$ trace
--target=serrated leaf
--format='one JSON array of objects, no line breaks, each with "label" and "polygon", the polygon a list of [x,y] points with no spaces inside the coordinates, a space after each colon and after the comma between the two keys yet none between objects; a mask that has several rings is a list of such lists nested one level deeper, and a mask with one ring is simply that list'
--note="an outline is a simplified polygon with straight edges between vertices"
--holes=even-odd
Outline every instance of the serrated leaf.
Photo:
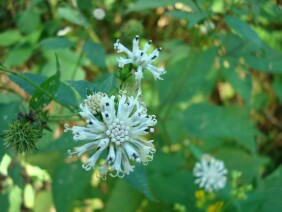
[{"label": "serrated leaf", "polygon": [[144,194],[148,199],[152,201],[157,202],[157,200],[153,195],[150,188],[146,174],[144,167],[141,165],[136,165],[134,171],[129,175],[125,176],[125,180],[135,189],[140,192]]}]

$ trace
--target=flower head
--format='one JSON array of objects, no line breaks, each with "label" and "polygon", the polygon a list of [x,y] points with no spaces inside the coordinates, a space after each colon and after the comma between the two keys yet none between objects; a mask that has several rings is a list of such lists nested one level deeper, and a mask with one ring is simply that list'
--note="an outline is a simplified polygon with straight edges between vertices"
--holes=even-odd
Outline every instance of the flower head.
[{"label": "flower head", "polygon": [[99,158],[104,151],[107,152],[106,155],[105,161],[99,168],[101,176],[104,178],[109,170],[113,172],[109,175],[114,176],[122,177],[133,171],[135,165],[131,165],[130,161],[146,164],[153,159],[153,154],[156,150],[152,144],[153,140],[146,140],[143,136],[155,130],[152,128],[157,122],[157,121],[154,115],[148,115],[145,106],[138,99],[131,96],[126,96],[124,91],[121,95],[115,96],[102,95],[100,103],[101,113],[96,116],[91,112],[89,104],[81,104],[80,106],[81,110],[80,115],[86,118],[87,122],[86,126],[74,126],[70,128],[66,125],[66,130],[72,130],[74,141],[85,141],[89,140],[89,142],[74,149],[73,153],[70,149],[68,152],[70,156],[76,154],[80,156],[86,152],[92,150],[95,152],[86,162],[82,167],[86,170],[94,169]]},{"label": "flower head", "polygon": [[197,162],[194,168],[193,173],[196,178],[195,182],[197,185],[198,183],[200,188],[204,188],[205,190],[209,192],[218,190],[224,188],[227,178],[226,179],[227,170],[224,165],[223,161],[217,160],[214,158],[210,156],[203,156],[200,162]]},{"label": "flower head", "polygon": [[99,92],[95,93],[91,95],[88,95],[86,99],[84,100],[84,104],[88,107],[89,111],[94,115],[99,114],[97,113],[101,113],[101,106],[100,106],[102,95],[103,97],[103,93]]},{"label": "flower head", "polygon": [[24,123],[17,121],[15,121],[9,125],[9,129],[4,132],[4,143],[7,148],[13,149],[16,153],[20,153],[21,154],[26,152],[30,152],[38,149],[36,147],[36,142],[39,140],[42,135],[41,131],[28,122]]},{"label": "flower head", "polygon": [[122,52],[126,53],[127,57],[128,58],[124,58],[122,57],[118,58],[118,64],[121,69],[124,65],[128,64],[132,64],[134,65],[138,68],[137,69],[134,75],[136,80],[140,85],[140,82],[143,76],[143,70],[146,69],[150,71],[153,75],[155,79],[162,79],[161,77],[165,72],[164,68],[162,67],[157,67],[153,65],[152,64],[159,55],[161,48],[159,48],[155,49],[152,53],[148,54],[147,51],[148,51],[150,47],[152,42],[151,39],[144,47],[142,51],[139,47],[139,36],[136,36],[133,40],[133,44],[132,51],[131,51],[123,45],[120,43],[119,38],[114,45],[114,50],[115,48],[118,52]]},{"label": "flower head", "polygon": [[101,8],[98,8],[94,9],[92,13],[93,13],[93,15],[97,20],[101,20],[104,19],[105,15],[106,16],[105,10]]}]

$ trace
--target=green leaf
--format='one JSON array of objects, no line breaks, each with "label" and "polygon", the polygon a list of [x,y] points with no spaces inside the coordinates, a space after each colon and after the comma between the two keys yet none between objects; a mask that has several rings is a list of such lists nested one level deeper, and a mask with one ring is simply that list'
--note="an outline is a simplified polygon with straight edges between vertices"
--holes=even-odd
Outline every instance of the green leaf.
[{"label": "green leaf", "polygon": [[105,212],[113,212],[117,210],[121,211],[126,212],[136,211],[139,206],[143,198],[141,194],[137,192],[130,186],[128,184],[121,180],[119,180],[110,194],[109,200],[108,200],[106,205]]},{"label": "green leaf", "polygon": [[22,190],[17,186],[13,186],[15,187],[12,187],[9,193],[9,200],[10,204],[9,211],[20,211],[22,200]]},{"label": "green leaf", "polygon": [[23,167],[20,164],[16,163],[14,164],[12,164],[14,165],[10,167],[9,171],[9,175],[12,179],[14,184],[18,186],[22,189],[24,189],[24,187],[25,183],[22,175],[23,171]]},{"label": "green leaf", "polygon": [[59,14],[63,19],[64,19],[70,22],[81,26],[88,27],[89,24],[86,18],[77,10],[72,9],[72,8],[65,7],[61,7],[57,10]]},{"label": "green leaf", "polygon": [[8,194],[9,195],[8,191],[0,193],[0,197],[1,209],[5,210],[3,211],[8,211],[9,205],[9,198]]},{"label": "green leaf", "polygon": [[19,42],[22,38],[22,37],[18,30],[7,30],[1,33],[0,34],[0,46],[9,46]]},{"label": "green leaf", "polygon": [[109,74],[105,74],[98,78],[93,82],[94,85],[96,90],[101,92],[108,93],[112,91],[117,88],[118,79],[114,73],[107,73]]},{"label": "green leaf", "polygon": [[143,165],[136,165],[133,172],[129,175],[125,176],[125,179],[133,188],[142,193],[150,200],[156,202],[157,202],[157,200],[153,195],[150,188],[146,174],[145,170]]},{"label": "green leaf", "polygon": [[242,180],[243,178],[245,182],[250,182],[260,175],[262,173],[260,173],[267,161],[267,159],[263,157],[260,157],[256,155],[252,155],[245,152],[239,149],[233,148],[222,148],[220,149],[219,149],[213,153],[216,158],[223,160],[228,170],[237,170],[242,172]]},{"label": "green leaf", "polygon": [[33,48],[28,44],[20,44],[10,49],[6,58],[5,61],[6,66],[10,67],[11,66],[18,66],[23,64],[24,63],[32,56],[33,52]]},{"label": "green leaf", "polygon": [[36,195],[35,199],[34,212],[37,212],[50,211],[53,204],[51,192],[47,191],[41,191]]},{"label": "green leaf", "polygon": [[157,198],[164,202],[173,204],[177,202],[186,206],[186,211],[197,211],[195,207],[195,199],[194,194],[196,190],[196,187],[194,183],[194,178],[192,173],[182,170],[178,170],[167,174],[163,174],[157,173],[150,175],[149,179],[152,183],[152,187],[155,192]]},{"label": "green leaf", "polygon": [[225,19],[226,23],[235,31],[240,35],[245,38],[252,42],[258,46],[261,46],[262,44],[262,42],[257,33],[244,21],[237,17],[233,16],[226,16]]},{"label": "green leaf", "polygon": [[[58,49],[57,48],[56,53],[60,59],[61,73],[61,80],[65,80],[64,81],[72,79],[73,80],[80,80],[85,78],[85,71],[82,66],[89,65],[89,60],[70,49],[64,49]],[[41,70],[40,70],[42,74],[48,77],[52,76],[56,71],[56,62],[54,59],[54,51],[50,50],[44,50],[43,53],[46,60],[46,62],[43,66]]]},{"label": "green leaf", "polygon": [[47,49],[52,49],[50,50],[59,49],[69,48],[73,46],[73,43],[66,38],[64,37],[50,37],[52,38],[48,38],[43,40],[39,43],[40,47]]},{"label": "green leaf", "polygon": [[78,199],[80,197],[84,190],[89,189],[94,189],[90,187],[90,180],[93,172],[88,172],[82,169],[80,160],[75,162],[62,164],[52,175],[52,191],[54,203],[57,211],[59,212],[72,211],[71,209],[73,204],[73,201]]},{"label": "green leaf", "polygon": [[[71,133],[64,133],[62,136],[55,140],[51,140],[53,139],[53,135],[52,133],[46,134],[45,132],[45,136],[38,143],[38,151],[28,155],[26,159],[26,161],[30,164],[38,166],[43,169],[47,170],[50,174],[54,173],[58,166],[64,165],[67,157],[67,149],[69,149],[73,147],[73,138]],[[48,158],[48,160],[45,159]]]},{"label": "green leaf", "polygon": [[24,203],[25,207],[29,208],[33,208],[35,201],[35,192],[31,184],[27,184],[24,189],[24,193],[23,198],[24,196]]},{"label": "green leaf", "polygon": [[235,90],[244,100],[246,104],[246,105],[250,105],[252,88],[252,80],[250,74],[244,70],[240,66],[240,71],[242,71],[244,75],[244,77],[240,77],[239,73],[236,72],[236,68],[232,63],[229,69],[222,70],[224,71],[224,75],[227,81],[233,86]]},{"label": "green leaf", "polygon": [[13,102],[15,103],[4,104],[0,104],[0,113],[2,114],[0,117],[0,162],[6,151],[6,148],[4,147],[2,135],[4,130],[7,130],[8,128],[9,123],[15,118],[20,106],[18,102]]},{"label": "green leaf", "polygon": [[282,77],[280,76],[276,76],[273,82],[272,86],[274,90],[275,91],[280,103],[281,105],[282,103],[282,91],[281,93],[282,89]]},{"label": "green leaf", "polygon": [[189,0],[161,0],[163,1],[155,0],[149,0],[151,1],[145,0],[139,0],[133,4],[132,5],[128,10],[128,12],[135,11],[140,11],[150,9],[155,9],[161,7],[165,7],[170,5],[174,5],[176,3],[182,3],[189,7],[194,11],[198,10],[197,9],[197,7],[193,1]]},{"label": "green leaf", "polygon": [[249,65],[254,69],[256,70],[265,72],[270,73],[277,73],[281,74],[282,72],[282,68],[281,70],[282,65],[282,61],[280,57],[257,57],[253,55],[248,55],[244,56],[244,58]]},{"label": "green leaf", "polygon": [[79,94],[82,99],[86,98],[87,94],[87,90],[94,91],[92,92],[96,91],[96,87],[91,83],[84,80],[73,81],[71,80],[69,81],[67,81]]},{"label": "green leaf", "polygon": [[207,17],[210,13],[206,11],[204,12],[200,11],[196,12],[192,12],[178,11],[169,11],[168,14],[173,16],[174,17],[178,19],[183,19],[188,21],[188,27],[191,28],[196,24]]},{"label": "green leaf", "polygon": [[[32,97],[30,101],[30,108],[31,106],[34,110],[38,110],[48,105],[52,100],[57,92],[60,85],[60,69],[58,61],[58,58],[57,61],[57,72],[52,76],[39,85],[41,89],[36,90]],[[50,93],[48,94],[50,95],[46,95],[43,91]]]},{"label": "green leaf", "polygon": [[217,48],[211,48],[207,50],[200,53],[190,51],[188,57],[179,60],[174,63],[170,64],[166,67],[167,72],[165,76],[163,81],[158,81],[158,87],[160,98],[160,105],[170,105],[180,101],[186,101],[196,96],[200,96],[202,98],[207,98],[212,90],[216,79],[216,72],[212,68],[213,63],[217,52]]},{"label": "green leaf", "polygon": [[105,51],[102,46],[90,40],[89,40],[85,42],[83,49],[83,53],[98,67],[104,69],[106,69],[106,66],[105,61],[106,55]]},{"label": "green leaf", "polygon": [[185,127],[188,133],[201,139],[210,139],[215,138],[219,139],[232,140],[243,146],[251,152],[254,153],[256,150],[256,144],[255,137],[258,132],[253,124],[249,120],[249,114],[247,109],[243,107],[236,107],[232,106],[224,107],[215,106],[208,104],[203,103],[201,104],[195,104],[191,106],[185,111],[180,113],[179,118],[181,122]]},{"label": "green leaf", "polygon": [[19,30],[23,33],[29,34],[35,31],[40,25],[40,16],[38,12],[33,8],[27,8],[21,15],[20,13],[20,17],[18,21],[18,26]]},{"label": "green leaf", "polygon": [[[78,101],[72,87],[65,83],[61,82],[60,83],[59,88],[54,98],[64,105],[68,105],[77,106],[78,102]],[[31,85],[22,79],[16,76],[12,75],[11,75],[8,77],[12,80],[22,88],[28,93],[32,96],[35,92],[35,88]],[[38,86],[40,86],[43,82],[47,80],[47,78],[46,77],[39,74],[29,73],[23,73],[23,75],[32,81]]]},{"label": "green leaf", "polygon": [[60,83],[58,91],[55,96],[55,99],[59,101],[61,104],[66,105],[77,106],[78,104],[78,100],[74,92],[73,88],[69,85],[64,83]]},{"label": "green leaf", "polygon": [[263,183],[258,189],[258,191],[265,200],[260,202],[262,202],[261,207],[259,211],[263,212],[274,211],[280,211],[282,207],[281,197],[282,193],[282,166],[280,165],[276,170],[267,177]]}]

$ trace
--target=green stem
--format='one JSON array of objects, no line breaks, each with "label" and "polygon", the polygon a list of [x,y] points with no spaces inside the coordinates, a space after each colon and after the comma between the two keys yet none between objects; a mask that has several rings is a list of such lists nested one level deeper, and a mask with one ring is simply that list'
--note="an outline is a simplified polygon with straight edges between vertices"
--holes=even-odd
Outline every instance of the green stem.
[{"label": "green stem", "polygon": [[74,80],[79,66],[80,66],[81,61],[83,57],[83,52],[82,50],[77,61],[75,68],[71,77],[71,80]]},{"label": "green stem", "polygon": [[63,118],[67,117],[80,116],[77,114],[68,114],[64,115],[54,115],[48,116],[51,118]]},{"label": "green stem", "polygon": [[69,106],[63,104],[59,101],[55,99],[52,95],[45,90],[41,88],[41,87],[37,85],[28,78],[23,75],[19,73],[8,69],[1,64],[0,65],[0,70],[4,71],[5,72],[16,76],[24,80],[36,89],[43,93],[50,98],[61,105],[67,108],[71,111],[74,112],[73,108],[72,108]]},{"label": "green stem", "polygon": [[80,121],[83,119],[49,119],[48,122],[52,122],[61,123],[70,122],[68,121],[75,122]]}]

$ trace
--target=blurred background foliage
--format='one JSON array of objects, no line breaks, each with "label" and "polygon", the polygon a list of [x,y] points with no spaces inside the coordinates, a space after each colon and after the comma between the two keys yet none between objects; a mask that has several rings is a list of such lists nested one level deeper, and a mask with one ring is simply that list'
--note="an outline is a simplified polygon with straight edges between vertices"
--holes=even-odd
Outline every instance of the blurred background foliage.
[{"label": "blurred background foliage", "polygon": [[[282,121],[282,3],[278,0],[148,0],[78,0],[61,1],[57,0],[1,0],[0,5],[0,63],[19,74],[7,74],[1,70],[0,81],[0,130],[2,135],[20,111],[28,114],[28,108],[48,110],[49,117],[48,124],[50,131],[46,130],[37,145],[38,150],[22,155],[17,154],[5,148],[0,137],[0,211],[91,211],[95,210],[116,211],[281,211],[282,179]],[[80,121],[79,116],[67,116],[77,111],[79,103],[86,97],[87,89],[94,91],[112,92],[118,89],[116,53],[113,49],[113,44],[118,37],[130,48],[132,39],[137,34],[142,37],[142,44],[152,39],[154,44],[163,48],[159,62],[165,65],[167,71],[163,81],[155,81],[150,74],[143,79],[144,100],[147,104],[149,113],[157,115],[158,123],[154,138],[157,151],[153,160],[146,168],[137,166],[135,172],[124,179],[109,178],[105,182],[96,177],[96,172],[86,172],[81,167],[81,161],[77,158],[67,159],[67,149],[73,148],[72,135],[63,132],[63,123]],[[229,171],[229,182],[225,189],[213,195],[204,193],[196,188],[192,173],[193,166],[203,153],[208,153],[224,161]],[[242,173],[237,186],[251,184],[253,188],[244,199],[231,195],[235,188],[230,185],[232,169]],[[93,10],[102,7],[106,17],[93,15]],[[57,72],[55,53],[58,57],[61,72]],[[23,77],[28,78],[42,90],[30,85]],[[129,80],[124,87],[130,89],[132,84]],[[42,89],[48,92],[47,98]]]}]

